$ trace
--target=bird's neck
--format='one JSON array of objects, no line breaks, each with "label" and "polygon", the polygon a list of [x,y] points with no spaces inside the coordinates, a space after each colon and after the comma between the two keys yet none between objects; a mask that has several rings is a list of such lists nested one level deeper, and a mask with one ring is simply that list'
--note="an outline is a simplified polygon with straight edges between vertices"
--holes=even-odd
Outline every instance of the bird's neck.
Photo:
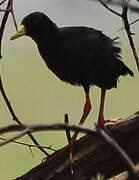
[{"label": "bird's neck", "polygon": [[53,32],[51,35],[51,33],[49,34],[47,33],[44,35],[41,34],[40,36],[35,38],[35,39],[33,38],[37,45],[41,56],[49,68],[51,69],[50,65],[56,63],[54,62],[55,60],[56,54],[58,50],[58,43],[59,45],[58,36],[58,32],[56,31],[57,32]]}]

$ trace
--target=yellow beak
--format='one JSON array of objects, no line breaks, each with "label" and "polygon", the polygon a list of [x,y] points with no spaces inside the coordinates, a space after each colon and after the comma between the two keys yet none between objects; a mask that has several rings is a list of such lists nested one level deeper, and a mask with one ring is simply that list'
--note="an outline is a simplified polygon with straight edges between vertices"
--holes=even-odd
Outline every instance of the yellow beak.
[{"label": "yellow beak", "polygon": [[16,34],[11,37],[10,40],[13,40],[18,38],[24,35],[26,35],[26,29],[24,25],[21,25],[18,32],[16,32]]}]

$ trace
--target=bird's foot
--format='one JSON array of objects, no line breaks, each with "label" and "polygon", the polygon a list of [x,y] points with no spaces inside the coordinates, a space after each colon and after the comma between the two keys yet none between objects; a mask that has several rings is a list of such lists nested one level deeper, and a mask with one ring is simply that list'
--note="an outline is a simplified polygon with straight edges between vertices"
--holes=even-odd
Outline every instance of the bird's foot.
[{"label": "bird's foot", "polygon": [[119,118],[114,118],[116,119],[106,120],[105,119],[105,124],[108,123],[115,123],[119,121],[121,119]]},{"label": "bird's foot", "polygon": [[118,122],[120,118],[113,119],[109,120],[105,120],[102,118],[103,119],[99,119],[98,122],[97,126],[100,128],[104,127],[106,125],[104,124],[110,123],[114,123]]}]

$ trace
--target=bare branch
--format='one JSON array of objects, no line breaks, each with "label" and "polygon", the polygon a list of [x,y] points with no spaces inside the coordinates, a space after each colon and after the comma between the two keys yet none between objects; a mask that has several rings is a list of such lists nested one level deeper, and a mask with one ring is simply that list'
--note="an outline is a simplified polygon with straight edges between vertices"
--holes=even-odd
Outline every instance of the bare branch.
[{"label": "bare branch", "polygon": [[[136,20],[132,22],[129,24],[130,26],[138,22],[139,22],[139,19],[136,19]],[[125,27],[123,27],[118,30],[119,31],[125,29]]]},{"label": "bare branch", "polygon": [[131,8],[129,9],[133,11],[131,12],[139,13],[139,6],[137,5],[132,4],[129,0],[109,0],[105,1],[107,0],[101,0],[104,2],[102,3],[109,4],[117,6],[122,7],[123,5],[129,8]]},{"label": "bare branch", "polygon": [[80,126],[71,125],[67,124],[58,123],[54,124],[31,124],[25,125],[25,124],[21,126],[19,125],[12,125],[6,126],[2,128],[0,128],[0,134],[6,134],[4,133],[14,132],[21,131],[27,129],[29,130],[26,132],[34,132],[32,133],[44,131],[58,130],[56,131],[66,130],[66,128],[74,132],[77,131],[79,131],[83,133],[92,133],[96,135],[97,133],[97,131],[93,128],[91,128]]},{"label": "bare branch", "polygon": [[[27,146],[32,148],[36,148],[40,147],[44,149],[48,149],[55,152],[57,150],[55,149],[50,146],[43,146],[32,144],[30,144],[26,143],[13,140],[10,141],[13,143],[15,143],[20,145]],[[9,140],[7,138],[1,137],[0,136],[0,140]]]},{"label": "bare branch", "polygon": [[114,14],[121,17],[121,14],[117,12],[111,8],[107,6],[105,2],[102,0],[98,0],[104,7]]},{"label": "bare branch", "polygon": [[8,0],[3,0],[0,4],[0,7],[3,3],[4,5],[4,1],[5,2]]}]

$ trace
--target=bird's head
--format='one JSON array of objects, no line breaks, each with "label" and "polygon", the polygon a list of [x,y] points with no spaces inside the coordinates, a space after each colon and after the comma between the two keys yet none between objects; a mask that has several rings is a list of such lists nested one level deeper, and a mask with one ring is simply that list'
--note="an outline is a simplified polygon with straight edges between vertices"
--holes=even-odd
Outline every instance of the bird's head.
[{"label": "bird's head", "polygon": [[11,37],[11,41],[12,40],[16,39],[24,35],[28,36],[34,39],[35,40],[39,35],[39,37],[42,36],[47,35],[45,36],[49,35],[49,33],[57,30],[57,26],[49,19],[49,17],[44,14],[40,12],[34,12],[30,14],[23,18],[22,23],[21,21],[21,25],[18,31],[19,32],[15,32],[17,33]]}]

